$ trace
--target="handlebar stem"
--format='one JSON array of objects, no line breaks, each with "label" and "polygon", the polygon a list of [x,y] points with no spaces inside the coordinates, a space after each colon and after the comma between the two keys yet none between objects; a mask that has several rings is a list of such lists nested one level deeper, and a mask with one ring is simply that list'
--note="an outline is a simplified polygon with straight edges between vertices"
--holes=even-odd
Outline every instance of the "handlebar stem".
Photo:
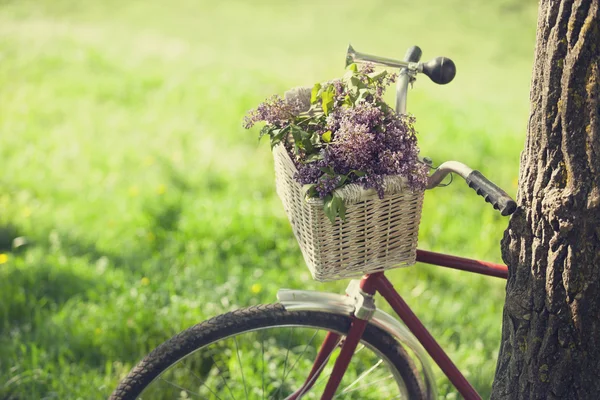
[{"label": "handlebar stem", "polygon": [[407,104],[407,98],[408,86],[411,82],[415,80],[416,75],[419,71],[418,66],[419,64],[410,62],[412,63],[405,63],[408,65],[400,70],[399,76],[396,87],[396,102],[395,107],[396,113],[401,114],[406,114]]},{"label": "handlebar stem", "polygon": [[405,68],[401,72],[397,82],[396,93],[396,113],[401,114],[406,114],[407,104],[407,93],[409,84],[413,78],[410,73]]}]

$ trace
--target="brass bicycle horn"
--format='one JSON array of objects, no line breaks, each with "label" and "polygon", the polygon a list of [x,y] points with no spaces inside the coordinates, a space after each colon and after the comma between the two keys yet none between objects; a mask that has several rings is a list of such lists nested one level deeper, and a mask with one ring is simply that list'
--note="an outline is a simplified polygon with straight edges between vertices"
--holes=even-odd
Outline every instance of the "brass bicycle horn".
[{"label": "brass bicycle horn", "polygon": [[349,44],[347,51],[346,60],[346,67],[353,63],[373,63],[398,68],[405,68],[409,66],[409,64],[414,64],[408,62],[387,58],[368,54],[364,53],[358,52]]},{"label": "brass bicycle horn", "polygon": [[421,72],[428,76],[432,81],[438,84],[446,84],[453,80],[456,74],[456,67],[453,61],[446,57],[437,57],[425,63],[416,63],[397,60],[358,52],[349,44],[347,51],[346,60],[346,67],[353,63],[372,63],[397,68],[407,68],[416,72]]}]

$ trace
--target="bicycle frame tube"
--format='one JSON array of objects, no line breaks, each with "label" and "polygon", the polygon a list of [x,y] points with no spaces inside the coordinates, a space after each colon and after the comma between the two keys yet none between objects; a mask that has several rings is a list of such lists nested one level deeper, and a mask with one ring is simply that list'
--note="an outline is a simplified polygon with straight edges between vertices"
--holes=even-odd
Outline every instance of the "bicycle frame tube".
[{"label": "bicycle frame tube", "polygon": [[416,261],[420,262],[455,269],[507,279],[508,275],[508,269],[506,265],[497,264],[489,262],[476,260],[427,251],[421,250],[417,250]]}]

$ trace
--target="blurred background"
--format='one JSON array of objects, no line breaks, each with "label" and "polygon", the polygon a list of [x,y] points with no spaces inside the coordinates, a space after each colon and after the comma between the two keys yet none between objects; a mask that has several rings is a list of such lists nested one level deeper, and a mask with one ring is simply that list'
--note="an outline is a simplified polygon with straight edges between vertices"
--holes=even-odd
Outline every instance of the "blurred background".
[{"label": "blurred background", "polygon": [[[278,287],[342,291],[347,282],[321,283],[312,282],[275,192],[269,142],[257,143],[258,129],[246,131],[240,127],[245,112],[273,94],[343,75],[346,46],[351,42],[358,51],[400,59],[411,44],[421,46],[424,61],[443,54],[455,60],[458,73],[451,85],[437,86],[423,76],[409,93],[408,110],[416,116],[421,150],[437,164],[453,158],[480,170],[515,196],[520,156],[527,125],[529,84],[535,40],[537,5],[534,0],[338,1],[291,1],[107,0],[92,2],[73,0],[0,0],[0,351],[0,399],[105,399],[118,381],[145,353],[177,332],[204,319],[238,307],[274,301]],[[395,285],[484,397],[489,396],[499,344],[504,281],[418,265],[389,273]],[[508,222],[459,180],[450,186],[427,193],[420,233],[420,248],[501,262],[499,242]],[[458,397],[446,379],[436,370],[441,398]]]}]

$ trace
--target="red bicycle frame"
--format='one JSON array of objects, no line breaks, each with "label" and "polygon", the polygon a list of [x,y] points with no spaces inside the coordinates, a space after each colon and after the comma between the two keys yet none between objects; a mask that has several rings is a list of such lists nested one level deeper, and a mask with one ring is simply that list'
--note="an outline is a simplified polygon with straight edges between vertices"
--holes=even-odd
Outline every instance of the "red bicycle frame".
[{"label": "red bicycle frame", "polygon": [[[464,399],[469,400],[482,399],[479,395],[406,303],[394,288],[382,271],[365,276],[360,282],[360,287],[363,292],[372,295],[380,293],[448,378]],[[508,266],[421,250],[417,250],[416,258],[418,262],[461,270],[486,275],[507,279],[508,275]],[[369,321],[354,318],[350,329],[342,345],[331,375],[323,393],[322,399],[331,399],[335,393],[366,327]],[[340,335],[330,332],[326,337],[320,349],[311,371],[304,385],[287,399],[293,400],[298,398],[312,387],[328,360],[333,350],[340,342]]]}]

